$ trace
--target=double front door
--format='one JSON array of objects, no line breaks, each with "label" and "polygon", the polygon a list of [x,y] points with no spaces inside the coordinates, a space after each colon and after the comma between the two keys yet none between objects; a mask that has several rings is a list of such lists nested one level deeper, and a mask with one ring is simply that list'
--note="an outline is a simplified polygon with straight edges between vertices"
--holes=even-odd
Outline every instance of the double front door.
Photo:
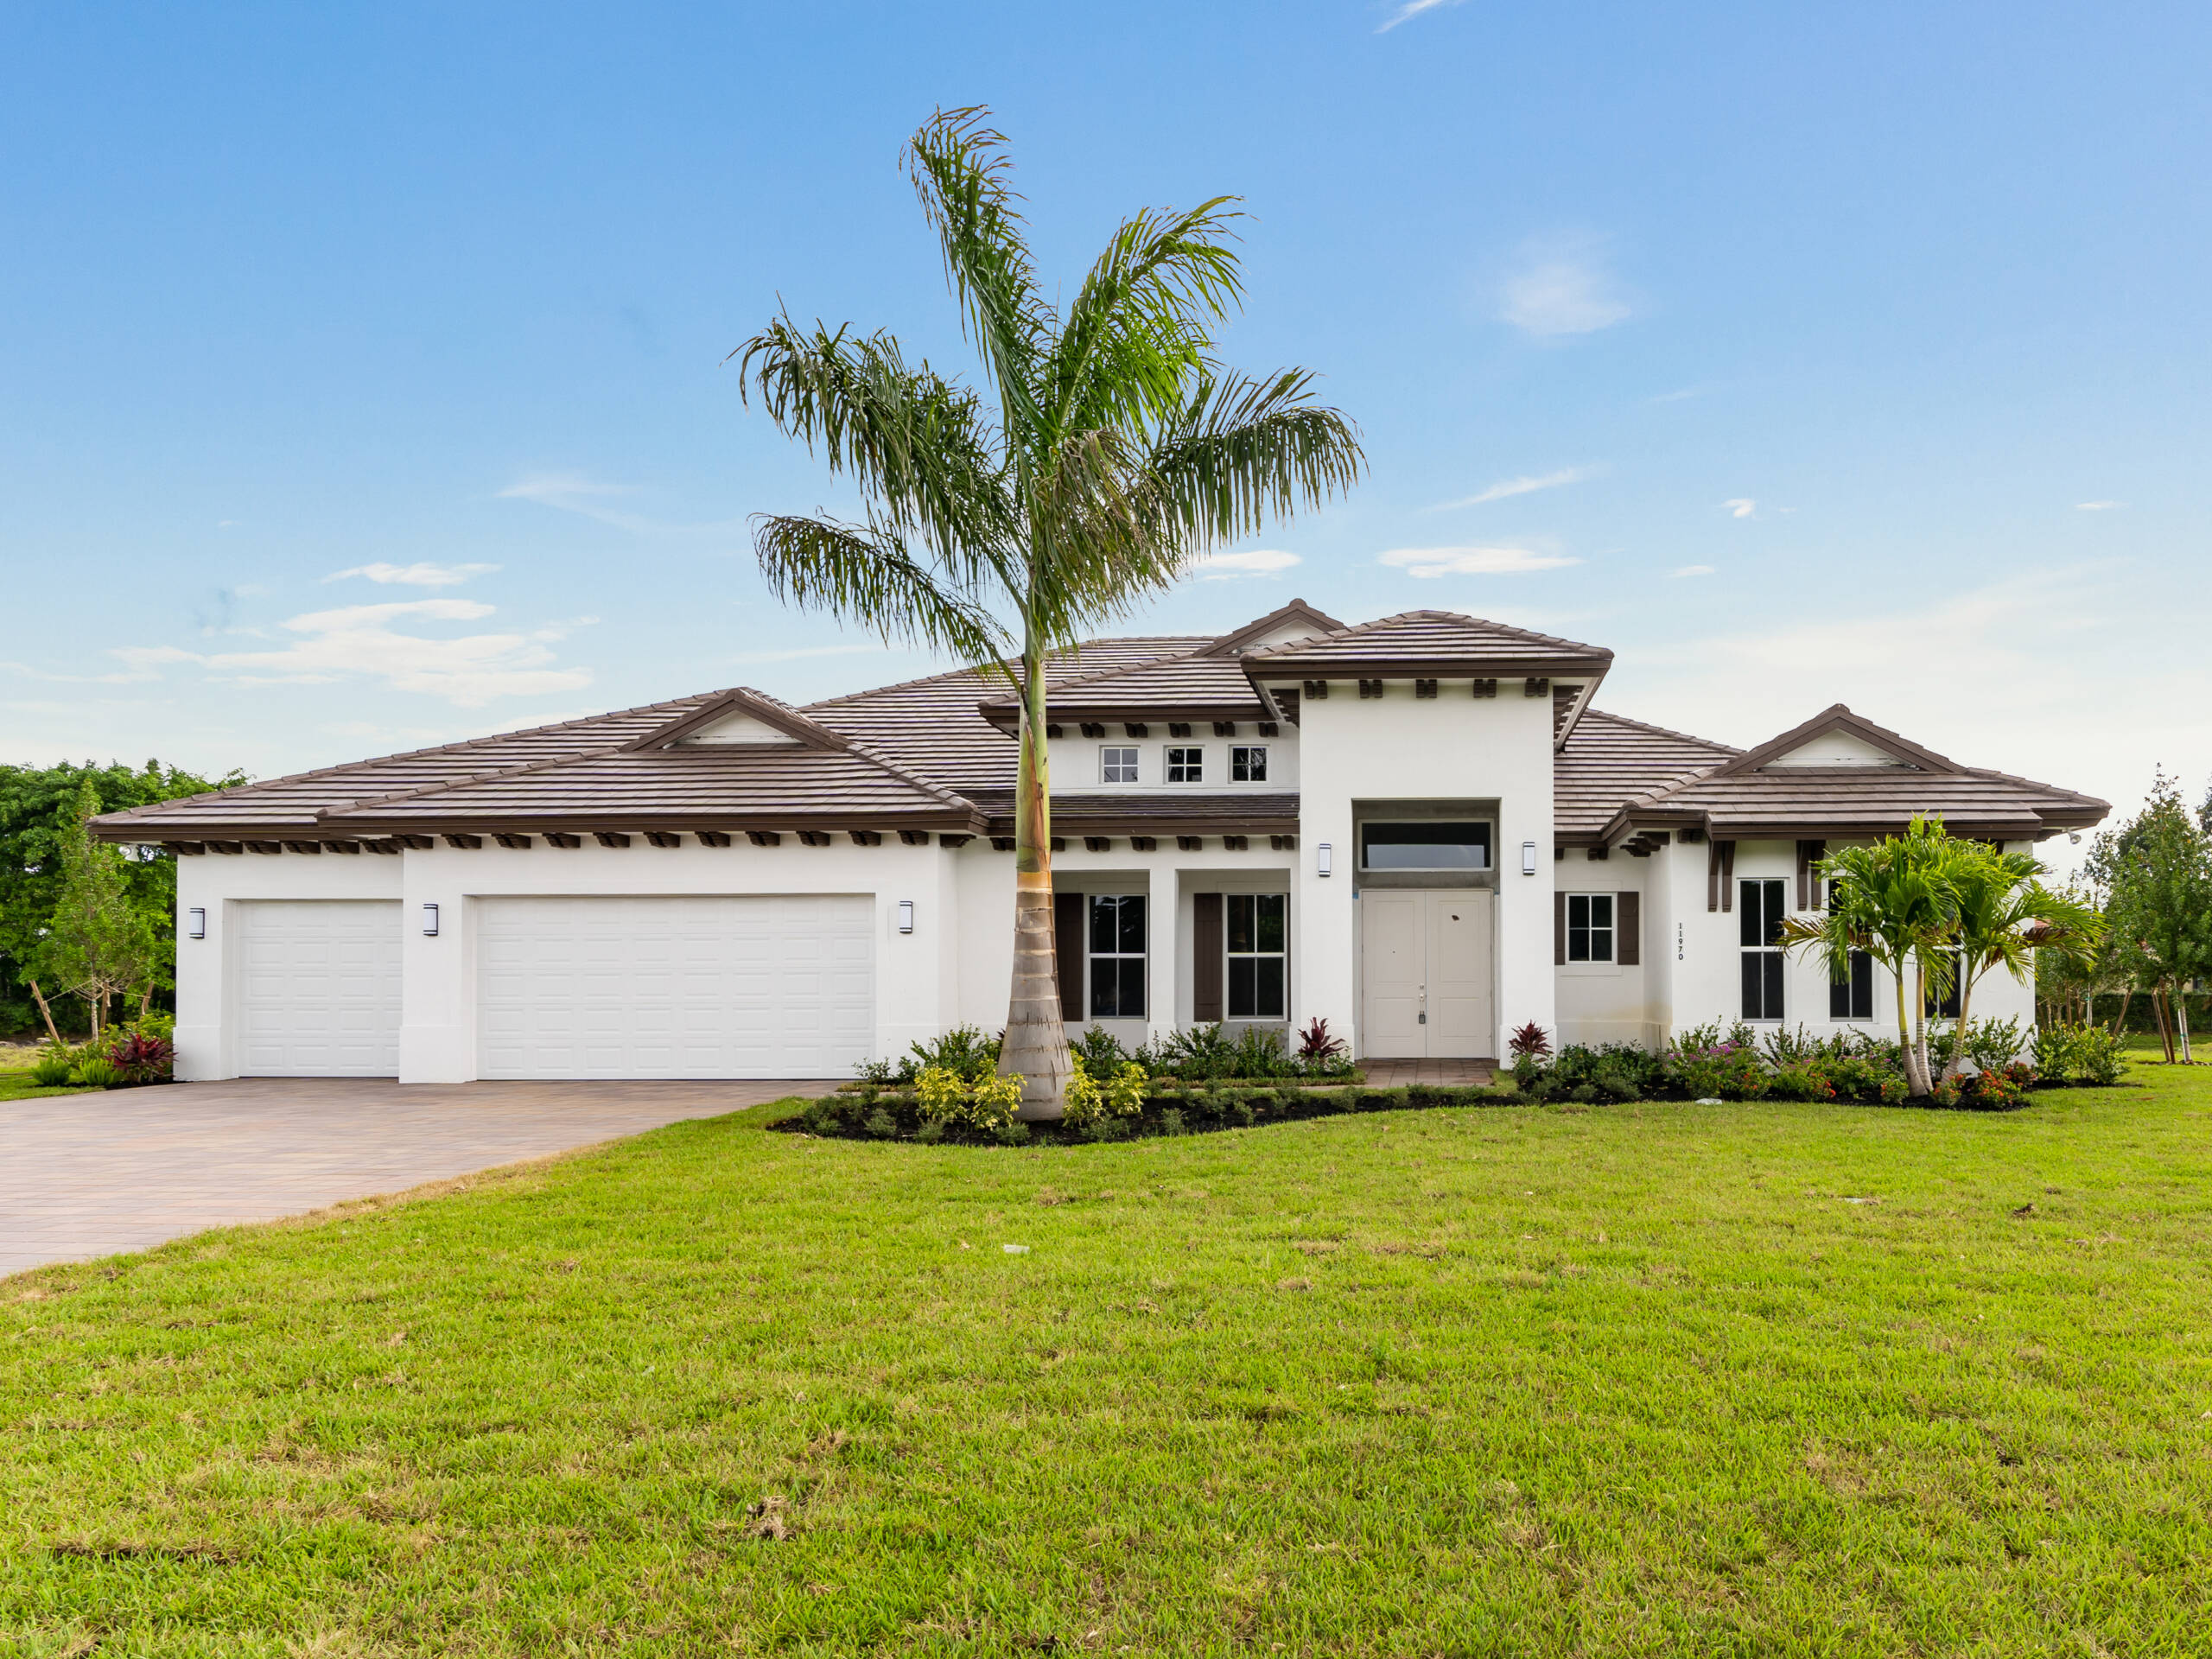
[{"label": "double front door", "polygon": [[1494,1025],[1492,964],[1494,895],[1484,889],[1424,890],[1368,888],[1359,895],[1362,982],[1361,1052],[1369,1058],[1492,1058]]}]

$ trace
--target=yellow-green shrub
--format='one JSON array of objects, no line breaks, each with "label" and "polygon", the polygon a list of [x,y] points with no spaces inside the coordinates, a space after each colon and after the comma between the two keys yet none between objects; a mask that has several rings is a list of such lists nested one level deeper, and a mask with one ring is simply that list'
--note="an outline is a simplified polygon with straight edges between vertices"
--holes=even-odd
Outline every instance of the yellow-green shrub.
[{"label": "yellow-green shrub", "polygon": [[994,1132],[1014,1122],[1022,1097],[1023,1078],[1017,1074],[984,1077],[976,1082],[969,1092],[968,1118],[976,1128]]},{"label": "yellow-green shrub", "polygon": [[915,1085],[919,1115],[927,1122],[947,1123],[963,1121],[968,1117],[969,1087],[957,1073],[944,1067],[933,1065],[925,1069],[917,1078]]}]

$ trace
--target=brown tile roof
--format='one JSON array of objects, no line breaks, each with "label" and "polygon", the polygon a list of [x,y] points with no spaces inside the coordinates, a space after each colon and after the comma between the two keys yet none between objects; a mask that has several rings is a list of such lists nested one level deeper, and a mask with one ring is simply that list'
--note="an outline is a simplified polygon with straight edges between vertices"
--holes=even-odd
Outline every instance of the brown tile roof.
[{"label": "brown tile roof", "polygon": [[311,771],[107,815],[99,820],[103,839],[129,841],[136,830],[156,829],[168,838],[192,838],[230,833],[250,837],[312,833],[320,813],[473,778],[497,776],[526,766],[574,758],[622,745],[697,709],[721,694],[707,693],[570,721]]},{"label": "brown tile roof", "polygon": [[[1055,685],[1048,692],[1048,715],[1055,720],[1164,719],[1175,713],[1205,718],[1255,720],[1270,718],[1237,658],[1202,651]],[[1014,729],[1018,705],[1011,694],[984,702],[984,716],[1003,729]]]},{"label": "brown tile roof", "polygon": [[[1696,776],[1647,791],[1623,806],[1605,827],[1610,838],[1641,827],[1693,823],[1725,839],[1877,836],[1902,830],[1914,816],[1940,816],[1955,834],[2031,839],[2098,823],[2110,810],[2106,801],[2008,774],[1961,766],[1836,704],[1803,724]],[[1898,764],[1838,766],[1774,765],[1793,750],[1826,733],[1840,731],[1895,755]]]},{"label": "brown tile roof", "polygon": [[1547,673],[1577,669],[1601,674],[1613,658],[1608,650],[1446,611],[1419,609],[1318,637],[1249,653],[1243,659],[1249,674],[1268,678],[1347,677],[1364,672],[1404,676],[1524,671]]},{"label": "brown tile roof", "polygon": [[334,812],[323,821],[326,833],[368,836],[392,833],[521,830],[856,827],[892,821],[980,830],[982,815],[958,795],[916,778],[857,746],[829,751],[807,746],[747,744],[633,752],[606,752]]},{"label": "brown tile roof", "polygon": [[1728,746],[1639,722],[1592,708],[1585,710],[1554,760],[1554,823],[1557,838],[1576,843],[1596,843],[1625,801],[1695,776],[1740,753]]},{"label": "brown tile roof", "polygon": [[[1299,796],[1294,792],[1209,792],[1135,791],[1109,795],[1054,794],[1050,806],[1053,832],[1063,836],[1116,833],[1151,835],[1295,834],[1299,825]],[[1012,791],[980,792],[976,803],[990,817],[990,834],[1014,834]]]},{"label": "brown tile roof", "polygon": [[[109,815],[98,821],[104,840],[278,840],[372,835],[404,816],[426,826],[526,808],[535,820],[602,823],[607,812],[652,813],[666,797],[656,777],[705,790],[718,822],[746,822],[737,792],[750,786],[753,813],[792,822],[818,799],[839,813],[967,815],[957,785],[931,768],[933,762],[988,784],[1012,785],[1015,746],[976,715],[976,705],[991,684],[975,671],[958,671],[796,709],[763,693],[735,687],[550,726],[317,770]],[[704,766],[687,752],[660,767],[602,763],[645,741],[666,739],[747,697],[823,732],[832,746],[786,752],[775,746],[714,746]],[[1208,644],[1206,637],[1173,636],[1089,642],[1053,657],[1047,673],[1056,680],[1126,667]],[[569,771],[568,763],[588,760],[595,765]]]},{"label": "brown tile roof", "polygon": [[[1013,739],[979,716],[979,703],[1004,693],[1007,681],[965,669],[809,704],[802,711],[825,726],[868,742],[917,770],[962,792],[1013,785],[1017,751]],[[1211,642],[1203,637],[1170,636],[1090,642],[1048,659],[1046,673],[1051,686],[1135,666],[1162,658],[1182,655]]]}]

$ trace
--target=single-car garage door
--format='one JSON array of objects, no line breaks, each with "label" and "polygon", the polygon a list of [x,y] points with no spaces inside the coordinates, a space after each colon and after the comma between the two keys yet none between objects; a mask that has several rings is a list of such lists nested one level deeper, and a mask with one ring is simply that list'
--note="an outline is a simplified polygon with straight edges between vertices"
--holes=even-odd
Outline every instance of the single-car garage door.
[{"label": "single-car garage door", "polygon": [[773,896],[487,898],[477,901],[479,1072],[485,1078],[803,1078],[846,1077],[871,1052],[874,1027],[873,899],[845,896]]},{"label": "single-car garage door", "polygon": [[246,1076],[313,1077],[397,1077],[398,1071],[401,984],[401,905],[394,900],[257,901],[237,906],[240,1073]]}]

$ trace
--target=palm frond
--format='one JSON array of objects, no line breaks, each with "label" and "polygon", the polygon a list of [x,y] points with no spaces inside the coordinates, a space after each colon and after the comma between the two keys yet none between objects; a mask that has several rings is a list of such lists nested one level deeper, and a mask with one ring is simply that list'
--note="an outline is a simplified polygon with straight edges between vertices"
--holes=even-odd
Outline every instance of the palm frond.
[{"label": "palm frond", "polygon": [[1001,421],[1011,430],[1029,431],[1038,424],[1035,370],[1048,351],[1058,324],[1039,292],[1016,194],[1007,183],[1011,170],[1004,135],[988,125],[988,111],[977,106],[938,111],[912,138],[901,162],[940,241],[947,278],[963,310],[963,324],[999,393]]},{"label": "palm frond", "polygon": [[891,644],[913,645],[954,655],[970,664],[995,664],[1005,656],[1010,641],[976,594],[949,586],[879,524],[863,529],[825,518],[760,515],[754,521],[755,553],[770,589],[779,600],[861,625]]},{"label": "palm frond", "polygon": [[1185,557],[1258,531],[1271,517],[1318,505],[1356,484],[1365,462],[1357,428],[1342,412],[1311,402],[1311,373],[1289,369],[1265,380],[1234,375],[1198,386],[1148,460],[1135,506],[1159,538],[1174,537]]},{"label": "palm frond", "polygon": [[1242,280],[1228,226],[1242,214],[1223,210],[1233,198],[1220,196],[1185,212],[1144,211],[1125,221],[1094,264],[1072,302],[1043,378],[1050,385],[1056,427],[1063,433],[1097,426],[1135,428],[1171,419],[1179,411],[1190,381],[1205,369],[1214,325],[1242,302]]},{"label": "palm frond", "polygon": [[785,314],[729,355],[741,359],[741,393],[749,403],[754,391],[779,429],[824,455],[833,471],[850,474],[903,540],[919,542],[969,587],[982,574],[977,567],[1020,546],[1021,529],[995,434],[972,390],[935,374],[925,361],[918,368],[906,365],[898,342],[886,333],[858,337],[846,329],[801,328]]}]

